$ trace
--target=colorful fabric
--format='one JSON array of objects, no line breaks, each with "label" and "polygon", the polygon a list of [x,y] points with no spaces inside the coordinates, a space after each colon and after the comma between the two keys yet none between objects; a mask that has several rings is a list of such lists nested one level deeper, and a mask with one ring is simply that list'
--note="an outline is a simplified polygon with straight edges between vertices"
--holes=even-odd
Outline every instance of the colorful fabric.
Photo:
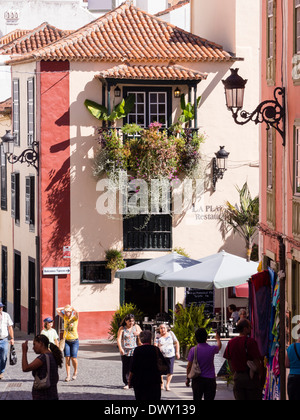
[{"label": "colorful fabric", "polygon": [[251,293],[251,315],[252,331],[251,336],[257,341],[260,353],[263,356],[267,355],[269,350],[269,333],[270,323],[271,301],[271,282],[270,275],[268,270],[264,270],[263,272],[253,275],[250,281]]}]

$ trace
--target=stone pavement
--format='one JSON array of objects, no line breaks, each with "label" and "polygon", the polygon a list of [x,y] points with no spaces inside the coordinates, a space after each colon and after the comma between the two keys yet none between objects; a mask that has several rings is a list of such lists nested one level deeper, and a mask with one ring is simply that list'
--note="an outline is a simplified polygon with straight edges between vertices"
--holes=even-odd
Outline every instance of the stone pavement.
[{"label": "stone pavement", "polygon": [[[60,380],[58,386],[59,400],[103,400],[107,401],[118,400],[134,400],[134,395],[133,390],[124,390],[121,375],[121,361],[116,344],[112,344],[107,340],[101,340],[97,341],[81,341],[78,356],[78,375],[76,381],[64,382],[65,376],[65,367],[59,370]],[[4,375],[4,379],[0,381],[0,400],[31,400],[31,391],[33,380],[32,373],[22,373],[21,362],[22,353],[21,346],[22,342],[28,339],[29,343],[28,361],[31,362],[36,356],[32,349],[32,344],[33,336],[28,337],[21,333],[16,332],[15,346],[18,357],[18,363],[14,367],[8,364]],[[192,389],[185,386],[186,368],[187,362],[180,360],[176,360],[174,374],[171,385],[171,391],[162,391],[162,400],[192,400]],[[233,400],[232,390],[227,387],[226,383],[218,380],[218,387],[216,400]],[[223,361],[221,358],[219,362]]]}]

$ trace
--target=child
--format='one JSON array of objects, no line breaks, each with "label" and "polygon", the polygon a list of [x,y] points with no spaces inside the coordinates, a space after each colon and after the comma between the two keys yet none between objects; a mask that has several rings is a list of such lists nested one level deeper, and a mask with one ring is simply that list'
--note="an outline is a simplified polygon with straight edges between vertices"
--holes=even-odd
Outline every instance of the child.
[{"label": "child", "polygon": [[44,324],[44,329],[40,333],[48,337],[49,341],[49,342],[54,344],[58,347],[59,346],[58,341],[58,335],[55,329],[51,328],[53,327],[53,320],[51,317],[47,317],[47,318],[43,320]]}]

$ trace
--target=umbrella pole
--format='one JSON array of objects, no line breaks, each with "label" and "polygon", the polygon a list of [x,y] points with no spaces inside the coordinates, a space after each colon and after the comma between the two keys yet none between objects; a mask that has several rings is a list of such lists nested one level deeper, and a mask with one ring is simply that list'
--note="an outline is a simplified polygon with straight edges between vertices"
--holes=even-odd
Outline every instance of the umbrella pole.
[{"label": "umbrella pole", "polygon": [[221,296],[221,328],[223,328],[224,324],[224,308],[223,310],[224,303],[222,295]]},{"label": "umbrella pole", "polygon": [[226,329],[227,326],[227,318],[226,307],[227,309],[226,300],[226,290],[224,287],[223,292],[223,299],[224,315],[224,325]]}]

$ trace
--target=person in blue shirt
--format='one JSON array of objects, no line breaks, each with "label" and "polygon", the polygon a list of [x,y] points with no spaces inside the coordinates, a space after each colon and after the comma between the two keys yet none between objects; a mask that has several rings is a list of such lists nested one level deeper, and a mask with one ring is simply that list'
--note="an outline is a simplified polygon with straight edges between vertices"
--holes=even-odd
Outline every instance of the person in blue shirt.
[{"label": "person in blue shirt", "polygon": [[300,401],[300,336],[297,341],[289,346],[286,353],[286,364],[285,362],[286,368],[290,368],[290,372],[288,378],[288,392],[289,400]]}]

